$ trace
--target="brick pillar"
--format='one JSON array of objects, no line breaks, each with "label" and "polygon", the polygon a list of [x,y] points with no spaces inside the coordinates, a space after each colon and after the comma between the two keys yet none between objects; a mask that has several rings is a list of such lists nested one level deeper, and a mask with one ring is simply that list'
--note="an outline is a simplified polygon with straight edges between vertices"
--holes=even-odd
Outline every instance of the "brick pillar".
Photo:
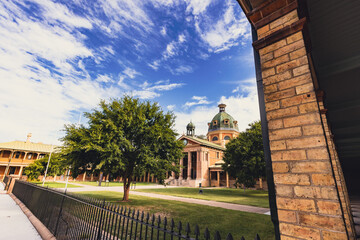
[{"label": "brick pillar", "polygon": [[344,209],[344,203],[341,198],[342,192],[336,181],[336,175],[321,117],[321,113],[315,92],[315,88],[308,58],[310,55],[306,52],[303,30],[307,19],[299,17],[297,10],[297,1],[289,1],[273,0],[247,15],[249,19],[257,30],[258,40],[253,43],[254,48],[258,51],[260,56],[266,115],[270,146],[273,174],[276,191],[276,201],[281,239],[347,239],[352,237],[351,226],[346,222],[346,218],[351,218]]}]

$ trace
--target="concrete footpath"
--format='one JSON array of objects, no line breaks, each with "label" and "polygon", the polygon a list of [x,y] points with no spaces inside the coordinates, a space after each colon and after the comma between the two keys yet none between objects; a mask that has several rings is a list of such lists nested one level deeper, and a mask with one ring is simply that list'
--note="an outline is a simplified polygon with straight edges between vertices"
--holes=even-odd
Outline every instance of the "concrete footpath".
[{"label": "concrete footpath", "polygon": [[[181,197],[174,196],[143,192],[131,191],[131,194],[167,200],[179,201],[188,203],[204,205],[239,211],[262,214],[270,215],[270,209],[266,208],[244,205],[229,203],[214,201],[191,198]],[[123,187],[105,187],[91,186],[83,184],[71,182],[71,184],[82,186],[82,188],[68,188],[68,190],[66,191],[73,192],[96,191],[108,191],[123,192]],[[148,186],[137,186],[136,189],[164,188],[164,185],[150,185]]]},{"label": "concrete footpath", "polygon": [[0,225],[1,239],[21,240],[25,239],[34,240],[40,240],[42,239],[34,227],[31,223],[28,218],[20,208],[15,202],[4,190],[4,185],[0,182]]}]

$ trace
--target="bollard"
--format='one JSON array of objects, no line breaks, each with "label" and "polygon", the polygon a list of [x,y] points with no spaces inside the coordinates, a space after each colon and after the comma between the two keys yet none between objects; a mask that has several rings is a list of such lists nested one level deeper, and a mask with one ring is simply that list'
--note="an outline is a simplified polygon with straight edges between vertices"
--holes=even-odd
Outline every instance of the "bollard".
[{"label": "bollard", "polygon": [[199,183],[199,194],[203,194],[203,189],[202,191],[201,183]]}]

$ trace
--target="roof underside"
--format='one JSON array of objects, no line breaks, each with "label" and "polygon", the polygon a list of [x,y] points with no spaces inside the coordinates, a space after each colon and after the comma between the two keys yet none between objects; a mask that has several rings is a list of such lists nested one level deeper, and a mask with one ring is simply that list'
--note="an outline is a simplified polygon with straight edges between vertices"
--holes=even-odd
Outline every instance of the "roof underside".
[{"label": "roof underside", "polygon": [[[52,146],[48,144],[38,143],[27,142],[21,141],[11,141],[13,142],[0,143],[0,149],[16,150],[21,151],[28,151],[37,152],[50,153]],[[56,147],[55,145],[54,148]]]},{"label": "roof underside", "polygon": [[[349,191],[359,191],[360,187],[356,184],[350,183],[360,182],[360,91],[360,13],[360,1],[346,0],[341,1],[335,0],[323,0],[311,1],[307,1],[310,20],[309,25],[313,58],[320,88],[325,91],[325,106],[328,110],[327,115],[330,126],[334,135],[334,140],[348,186]],[[356,190],[353,185],[357,186]]]}]

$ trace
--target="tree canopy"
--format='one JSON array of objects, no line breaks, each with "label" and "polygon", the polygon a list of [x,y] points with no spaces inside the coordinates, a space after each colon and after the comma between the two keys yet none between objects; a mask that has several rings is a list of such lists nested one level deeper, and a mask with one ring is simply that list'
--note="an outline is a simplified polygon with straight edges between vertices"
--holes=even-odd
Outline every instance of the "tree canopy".
[{"label": "tree canopy", "polygon": [[[44,175],[49,156],[50,155],[45,155],[44,157],[35,161],[25,168],[24,172],[28,177],[31,180],[36,180],[38,179],[40,175]],[[64,173],[66,166],[64,160],[61,155],[61,154],[57,152],[58,153],[52,153],[47,174],[47,176],[51,176],[60,175]]]},{"label": "tree canopy", "polygon": [[236,179],[237,183],[242,184],[246,187],[252,187],[256,184],[256,179],[266,176],[262,137],[261,129],[261,125],[260,121],[258,121],[253,123],[249,124],[249,128],[244,131],[240,133],[238,137],[231,140],[226,144],[226,150],[224,154],[224,159],[223,169],[228,172],[230,176],[234,177]]},{"label": "tree canopy", "polygon": [[177,135],[173,129],[175,117],[172,113],[164,113],[160,108],[157,103],[152,103],[148,101],[144,102],[132,97],[126,96],[120,99],[115,99],[108,103],[100,101],[99,108],[85,114],[88,120],[87,126],[65,125],[66,136],[62,139],[64,146],[62,152],[68,163],[72,168],[72,175],[75,177],[86,170],[94,171],[97,170],[115,176],[121,176],[124,182],[124,196],[123,200],[128,201],[130,185],[135,176],[141,176],[145,171],[151,173],[162,183],[166,176],[166,172],[170,171],[179,172],[179,160],[182,155],[183,142],[176,140]]}]

